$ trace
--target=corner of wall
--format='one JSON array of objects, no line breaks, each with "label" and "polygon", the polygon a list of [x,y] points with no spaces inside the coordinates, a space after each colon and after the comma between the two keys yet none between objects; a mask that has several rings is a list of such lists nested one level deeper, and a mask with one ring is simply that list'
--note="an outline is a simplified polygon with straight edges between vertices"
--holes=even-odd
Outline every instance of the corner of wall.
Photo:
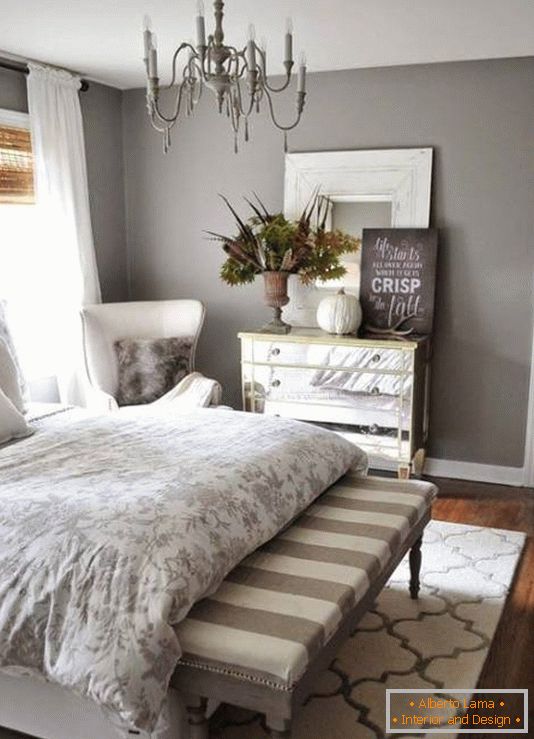
[{"label": "corner of wall", "polygon": [[128,90],[120,90],[121,101],[120,110],[121,134],[122,154],[121,152],[122,166],[123,198],[123,204],[125,216],[125,235],[124,233],[126,256],[125,260],[126,268],[126,283],[127,299],[132,301],[132,280],[131,257],[129,233],[130,214],[128,204],[128,190],[127,161],[125,137],[125,96]]}]

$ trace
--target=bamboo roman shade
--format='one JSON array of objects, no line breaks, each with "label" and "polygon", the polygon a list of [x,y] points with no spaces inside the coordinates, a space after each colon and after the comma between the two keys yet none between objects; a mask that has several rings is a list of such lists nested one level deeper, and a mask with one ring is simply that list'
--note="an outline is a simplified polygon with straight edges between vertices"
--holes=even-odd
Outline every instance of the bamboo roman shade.
[{"label": "bamboo roman shade", "polygon": [[28,129],[0,125],[0,204],[25,204],[34,202],[33,162],[30,133]]}]

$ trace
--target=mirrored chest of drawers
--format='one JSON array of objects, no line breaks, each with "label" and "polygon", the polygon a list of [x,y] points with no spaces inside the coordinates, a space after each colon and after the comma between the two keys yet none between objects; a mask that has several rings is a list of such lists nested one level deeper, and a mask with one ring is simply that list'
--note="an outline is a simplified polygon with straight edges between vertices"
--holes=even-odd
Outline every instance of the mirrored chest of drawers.
[{"label": "mirrored chest of drawers", "polygon": [[420,474],[424,463],[428,424],[430,341],[426,339],[404,341],[361,339],[351,336],[334,336],[317,329],[292,329],[291,334],[240,333],[243,404],[245,411],[288,417],[317,424],[340,434],[362,448],[369,454],[371,466],[378,469],[397,468],[400,477],[408,477],[411,473]]}]

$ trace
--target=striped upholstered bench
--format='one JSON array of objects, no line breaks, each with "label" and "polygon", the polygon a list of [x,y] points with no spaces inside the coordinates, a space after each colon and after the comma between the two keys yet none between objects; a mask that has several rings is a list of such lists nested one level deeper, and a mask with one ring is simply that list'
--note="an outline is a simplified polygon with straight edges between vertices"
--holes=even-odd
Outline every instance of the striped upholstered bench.
[{"label": "striped upholstered bench", "polygon": [[354,629],[362,615],[367,611],[405,554],[410,550],[410,595],[416,599],[419,590],[420,550],[423,530],[430,518],[430,508],[437,489],[430,483],[379,478],[353,478],[345,477],[327,491],[290,526],[246,559],[230,573],[215,594],[195,605],[188,617],[176,628],[184,652],[171,683],[187,697],[190,739],[204,739],[209,735],[205,712],[207,699],[214,699],[264,713],[272,737],[289,737],[293,710],[307,699],[317,673],[328,666],[338,648]]}]

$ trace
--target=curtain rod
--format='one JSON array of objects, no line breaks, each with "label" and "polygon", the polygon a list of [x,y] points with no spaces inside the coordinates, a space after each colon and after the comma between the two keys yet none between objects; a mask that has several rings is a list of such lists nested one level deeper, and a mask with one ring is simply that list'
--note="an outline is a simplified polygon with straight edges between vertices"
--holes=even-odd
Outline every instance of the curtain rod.
[{"label": "curtain rod", "polygon": [[[27,65],[23,63],[18,63],[0,59],[0,67],[8,70],[17,72],[22,73],[26,75],[29,74],[29,69]],[[89,83],[86,79],[81,79],[80,91],[84,92],[89,89]]]}]

